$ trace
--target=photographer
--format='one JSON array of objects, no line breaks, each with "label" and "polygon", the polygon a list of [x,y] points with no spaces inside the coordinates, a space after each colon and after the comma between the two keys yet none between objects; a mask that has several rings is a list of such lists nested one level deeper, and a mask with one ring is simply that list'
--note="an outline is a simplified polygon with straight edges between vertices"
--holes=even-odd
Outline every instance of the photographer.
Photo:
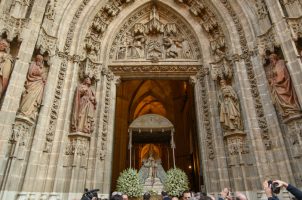
[{"label": "photographer", "polygon": [[218,198],[218,200],[232,200],[231,193],[229,189],[228,188],[224,188],[221,193],[221,197]]},{"label": "photographer", "polygon": [[283,181],[277,180],[276,180],[271,183],[270,185],[268,181],[264,181],[263,185],[264,189],[265,192],[268,198],[268,200],[278,200],[278,197],[274,196],[273,191],[273,187],[272,189],[273,184],[280,189],[281,188],[283,187],[293,195],[294,195],[297,200],[302,200],[302,191],[301,191],[292,185],[287,183]]}]

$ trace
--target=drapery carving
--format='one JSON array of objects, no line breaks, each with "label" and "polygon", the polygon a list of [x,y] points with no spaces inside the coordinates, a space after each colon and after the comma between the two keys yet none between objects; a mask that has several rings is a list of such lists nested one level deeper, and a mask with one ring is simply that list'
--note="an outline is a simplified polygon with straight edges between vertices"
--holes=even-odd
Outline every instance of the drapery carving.
[{"label": "drapery carving", "polygon": [[10,77],[11,72],[13,67],[13,61],[12,56],[8,53],[9,49],[9,44],[5,39],[1,39],[0,42],[0,99],[3,96],[6,89],[7,88]]},{"label": "drapery carving", "polygon": [[301,110],[294,88],[292,85],[291,78],[286,66],[285,61],[281,59],[275,54],[271,54],[269,57],[270,62],[269,66],[270,70],[267,70],[267,77],[270,85],[272,98],[277,110],[282,117],[285,122],[289,120],[294,117],[301,116]]},{"label": "drapery carving", "polygon": [[34,62],[33,62],[29,68],[25,85],[25,90],[22,95],[19,111],[19,114],[30,119],[34,121],[35,120],[38,113],[38,109],[40,108],[42,101],[46,79],[45,75],[43,73],[44,63],[44,59],[42,55],[37,55]]},{"label": "drapery carving", "polygon": [[243,129],[240,110],[239,100],[236,93],[232,87],[232,86],[227,85],[226,81],[222,79],[221,81],[220,79],[220,86],[221,94],[219,98],[220,112],[220,121],[225,131],[237,131],[241,130],[242,131]]},{"label": "drapery carving", "polygon": [[95,93],[91,87],[91,79],[88,77],[84,79],[84,80],[77,88],[76,90],[73,104],[73,108],[71,122],[71,131],[74,132],[79,132],[86,133],[88,134],[92,132],[94,127],[95,116],[96,102]]}]

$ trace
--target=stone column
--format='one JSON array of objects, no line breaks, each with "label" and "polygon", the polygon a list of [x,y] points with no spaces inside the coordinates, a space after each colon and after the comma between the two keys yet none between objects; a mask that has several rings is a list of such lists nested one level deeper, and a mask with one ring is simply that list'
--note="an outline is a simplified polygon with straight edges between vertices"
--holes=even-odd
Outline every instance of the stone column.
[{"label": "stone column", "polygon": [[197,118],[197,122],[199,146],[199,153],[201,156],[202,168],[204,169],[203,174],[207,192],[216,192],[221,191],[221,187],[230,187],[229,177],[227,168],[226,157],[224,150],[224,146],[223,141],[222,134],[217,127],[217,123],[219,119],[210,113],[218,113],[217,108],[214,102],[216,102],[215,97],[215,93],[213,87],[210,83],[209,73],[209,69],[205,68],[198,72],[197,76],[191,78],[191,83],[195,84],[194,88],[195,96],[195,105]]},{"label": "stone column", "polygon": [[116,86],[119,82],[119,77],[113,75],[113,73],[108,69],[103,69],[102,74],[104,79],[102,85],[103,83],[102,100],[102,109],[100,117],[98,122],[100,128],[98,132],[96,147],[96,154],[94,178],[94,188],[100,189],[100,191],[102,198],[109,198],[111,182],[112,166],[113,153],[114,123],[115,112],[116,92]]}]

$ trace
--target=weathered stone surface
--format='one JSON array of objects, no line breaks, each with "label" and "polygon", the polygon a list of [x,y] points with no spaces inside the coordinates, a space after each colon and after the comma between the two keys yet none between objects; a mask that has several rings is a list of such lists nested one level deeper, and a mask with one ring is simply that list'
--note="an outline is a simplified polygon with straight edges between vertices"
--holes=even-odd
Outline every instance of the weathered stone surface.
[{"label": "weathered stone surface", "polygon": [[[113,159],[120,159],[121,164],[128,161],[126,149],[128,140],[127,126],[114,126],[122,120],[128,121],[135,113],[128,113],[128,94],[117,96],[118,87],[126,80],[162,80],[162,85],[169,80],[191,80],[186,82],[194,91],[194,111],[192,115],[195,123],[198,160],[204,185],[197,188],[206,188],[209,193],[217,194],[224,187],[230,187],[234,190],[244,191],[250,199],[264,199],[261,183],[264,179],[282,179],[302,188],[302,171],[301,167],[302,151],[302,122],[300,117],[293,117],[285,123],[279,115],[272,101],[267,73],[267,54],[274,52],[284,58],[298,102],[302,106],[302,63],[298,53],[302,50],[298,43],[302,41],[302,16],[301,1],[297,0],[233,0],[156,0],[104,0],[100,1],[84,0],[71,1],[61,0],[2,0],[0,4],[0,36],[9,42],[13,65],[7,88],[1,99],[0,116],[0,199],[79,199],[84,188],[99,188],[103,198],[116,188],[111,188],[112,175],[127,164],[112,166]],[[42,55],[47,64],[47,77],[42,101],[35,111],[35,118],[28,120],[17,115],[24,88],[27,72],[33,57],[38,54]],[[85,76],[94,80],[92,85],[96,98],[94,127],[88,137],[79,133],[71,133],[70,126],[75,88]],[[219,114],[219,82],[223,78],[237,95],[236,102],[240,108],[241,128],[225,129],[221,126]],[[185,122],[176,116],[174,126]],[[288,199],[288,193],[282,193],[279,199]],[[175,97],[174,101],[179,101],[185,97]],[[116,148],[114,142],[120,142],[121,146]],[[121,154],[119,158],[114,157],[114,152]],[[161,86],[167,91],[170,86]]]}]

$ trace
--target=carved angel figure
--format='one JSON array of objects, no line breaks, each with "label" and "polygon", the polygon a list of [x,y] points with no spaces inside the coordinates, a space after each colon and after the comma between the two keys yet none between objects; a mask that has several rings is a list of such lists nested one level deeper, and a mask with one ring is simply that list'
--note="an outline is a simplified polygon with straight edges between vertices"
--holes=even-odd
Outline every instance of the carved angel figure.
[{"label": "carved angel figure", "polygon": [[236,93],[232,87],[226,84],[226,81],[222,79],[221,81],[220,79],[221,92],[222,94],[220,98],[220,121],[223,127],[226,131],[229,130],[241,130],[243,129],[242,124],[240,110],[239,101]]},{"label": "carved angel figure", "polygon": [[71,131],[74,132],[81,132],[89,134],[93,131],[94,119],[95,115],[96,103],[95,93],[91,87],[91,79],[88,77],[84,79],[83,83],[82,83],[77,87],[74,100],[72,115],[71,122]]},{"label": "carved angel figure", "polygon": [[12,66],[13,60],[11,56],[8,52],[9,47],[9,43],[4,39],[0,40],[0,97],[1,99],[8,85],[9,80],[12,69]]},{"label": "carved angel figure", "polygon": [[25,91],[23,92],[19,110],[19,113],[29,118],[34,120],[35,119],[37,114],[38,114],[38,110],[41,104],[44,90],[45,83],[45,79],[43,75],[44,59],[42,55],[37,55],[34,62],[30,65],[27,76],[27,79],[25,85]]}]

